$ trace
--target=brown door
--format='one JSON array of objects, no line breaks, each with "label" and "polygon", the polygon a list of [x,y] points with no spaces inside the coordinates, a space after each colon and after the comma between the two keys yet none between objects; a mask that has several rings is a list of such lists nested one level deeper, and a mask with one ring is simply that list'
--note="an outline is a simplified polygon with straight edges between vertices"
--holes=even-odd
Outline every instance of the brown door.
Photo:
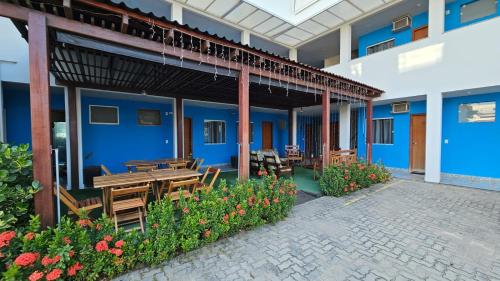
[{"label": "brown door", "polygon": [[413,30],[413,33],[412,40],[415,41],[428,37],[428,26],[424,26]]},{"label": "brown door", "polygon": [[265,121],[263,122],[262,123],[262,149],[273,149],[273,126],[272,122],[269,122]]},{"label": "brown door", "polygon": [[192,119],[190,118],[184,118],[184,144],[184,153],[185,157],[191,158],[192,156]]},{"label": "brown door", "polygon": [[410,147],[410,160],[411,166],[410,168],[411,172],[424,173],[425,169],[425,151],[426,129],[426,115],[412,115],[410,129],[411,133],[410,140],[411,138]]}]

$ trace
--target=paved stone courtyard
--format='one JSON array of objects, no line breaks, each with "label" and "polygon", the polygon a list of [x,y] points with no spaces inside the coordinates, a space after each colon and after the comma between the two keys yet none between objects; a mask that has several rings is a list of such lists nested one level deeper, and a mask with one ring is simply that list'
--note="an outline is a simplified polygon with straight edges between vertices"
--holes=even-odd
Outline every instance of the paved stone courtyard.
[{"label": "paved stone courtyard", "polygon": [[334,198],[324,197],[296,206],[290,217],[285,221],[240,234],[176,258],[158,268],[148,268],[122,276],[118,280],[329,280],[500,280],[500,192],[485,191],[401,180],[395,180],[389,184],[368,189],[344,198]]}]

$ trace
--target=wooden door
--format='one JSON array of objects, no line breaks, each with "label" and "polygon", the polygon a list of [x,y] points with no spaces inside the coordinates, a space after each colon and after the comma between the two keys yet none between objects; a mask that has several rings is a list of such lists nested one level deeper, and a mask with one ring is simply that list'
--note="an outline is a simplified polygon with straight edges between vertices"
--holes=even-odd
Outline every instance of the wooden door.
[{"label": "wooden door", "polygon": [[411,172],[421,173],[425,173],[425,152],[426,130],[426,115],[422,114],[417,115],[411,115],[410,134],[410,168]]},{"label": "wooden door", "polygon": [[184,156],[188,158],[192,158],[192,119],[190,118],[184,118],[184,139],[183,137],[184,143]]},{"label": "wooden door", "polygon": [[413,30],[412,40],[415,41],[429,37],[428,36],[428,26],[424,26]]},{"label": "wooden door", "polygon": [[271,122],[266,121],[262,122],[262,149],[273,149],[273,126],[272,122]]}]

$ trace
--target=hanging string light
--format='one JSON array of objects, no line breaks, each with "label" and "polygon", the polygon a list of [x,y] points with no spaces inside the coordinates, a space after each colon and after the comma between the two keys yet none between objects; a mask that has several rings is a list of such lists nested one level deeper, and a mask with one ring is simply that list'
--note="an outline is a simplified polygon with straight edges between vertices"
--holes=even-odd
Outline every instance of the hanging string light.
[{"label": "hanging string light", "polygon": [[163,65],[167,64],[166,63],[166,58],[165,54],[166,50],[165,35],[165,28],[162,27],[162,37],[163,41],[162,39],[163,49],[162,51]]},{"label": "hanging string light", "polygon": [[217,44],[215,43],[214,53],[215,57],[214,70],[215,68],[214,77],[214,81],[218,80],[217,79],[218,72],[217,65]]}]

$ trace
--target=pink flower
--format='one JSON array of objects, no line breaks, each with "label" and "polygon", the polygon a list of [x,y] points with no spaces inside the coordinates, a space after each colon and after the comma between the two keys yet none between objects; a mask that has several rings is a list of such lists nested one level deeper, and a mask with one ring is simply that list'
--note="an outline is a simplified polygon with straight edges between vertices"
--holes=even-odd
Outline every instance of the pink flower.
[{"label": "pink flower", "polygon": [[228,197],[226,195],[224,198],[223,196],[223,201],[227,202],[228,201]]},{"label": "pink flower", "polygon": [[200,225],[205,225],[206,223],[207,222],[203,219],[200,219],[199,222]]},{"label": "pink flower", "polygon": [[277,203],[281,202],[279,200],[279,198],[275,198],[274,197],[273,202],[277,204]]},{"label": "pink flower", "polygon": [[350,178],[346,175],[345,177],[344,175],[344,179],[347,180]]},{"label": "pink flower", "polygon": [[123,253],[124,252],[120,249],[114,248],[112,248],[108,251],[112,254],[116,255],[118,257],[122,255]]},{"label": "pink flower", "polygon": [[96,244],[95,248],[97,252],[107,251],[108,249],[108,245],[106,241],[102,240],[100,241]]},{"label": "pink flower", "polygon": [[241,205],[239,203],[236,207],[237,210],[241,209]]},{"label": "pink flower", "polygon": [[81,227],[89,226],[91,223],[92,222],[88,219],[81,219],[77,221],[77,224]]},{"label": "pink flower", "polygon": [[210,229],[206,230],[205,229],[203,236],[206,238],[210,237],[211,231]]},{"label": "pink flower", "polygon": [[32,232],[28,232],[24,237],[26,240],[30,241],[34,239],[35,235],[36,234]]},{"label": "pink flower", "polygon": [[49,281],[55,280],[61,277],[62,271],[62,270],[57,268],[55,269],[54,269],[46,275],[46,280]]},{"label": "pink flower", "polygon": [[70,250],[68,254],[71,259],[74,255],[75,254],[73,250]]},{"label": "pink flower", "polygon": [[76,262],[76,263],[68,268],[68,272],[67,275],[70,276],[75,276],[77,272],[78,271],[84,268],[83,267],[79,262]]},{"label": "pink flower", "polygon": [[197,203],[199,201],[199,197],[198,196],[194,196],[193,198]]},{"label": "pink flower", "polygon": [[34,271],[28,278],[29,281],[37,281],[41,279],[42,278],[44,274],[42,272],[38,271]]},{"label": "pink flower", "polygon": [[104,240],[108,242],[111,242],[113,239],[111,235],[105,235],[103,239]]},{"label": "pink flower", "polygon": [[29,266],[33,264],[37,259],[39,255],[40,254],[36,253],[29,252],[27,253],[23,253],[16,258],[14,262],[17,266]]},{"label": "pink flower", "polygon": [[64,242],[68,245],[72,242],[66,235],[65,237],[63,237]]},{"label": "pink flower", "polygon": [[184,214],[188,214],[189,212],[189,208],[185,207],[186,208],[182,208],[184,209],[182,210]]},{"label": "pink flower", "polygon": [[122,247],[124,243],[124,242],[123,240],[119,240],[115,242],[115,247],[118,248],[122,248]]},{"label": "pink flower", "polygon": [[228,222],[229,218],[229,214],[225,214],[223,218],[223,222],[226,223]]},{"label": "pink flower", "polygon": [[9,246],[10,242],[10,240],[16,236],[16,232],[14,231],[5,231],[0,234],[0,248],[2,248],[6,246]]},{"label": "pink flower", "polygon": [[268,198],[267,197],[265,198],[264,199],[263,207],[266,208],[270,205],[270,202]]},{"label": "pink flower", "polygon": [[246,213],[247,212],[243,209],[240,209],[238,212],[240,216],[244,216]]}]

